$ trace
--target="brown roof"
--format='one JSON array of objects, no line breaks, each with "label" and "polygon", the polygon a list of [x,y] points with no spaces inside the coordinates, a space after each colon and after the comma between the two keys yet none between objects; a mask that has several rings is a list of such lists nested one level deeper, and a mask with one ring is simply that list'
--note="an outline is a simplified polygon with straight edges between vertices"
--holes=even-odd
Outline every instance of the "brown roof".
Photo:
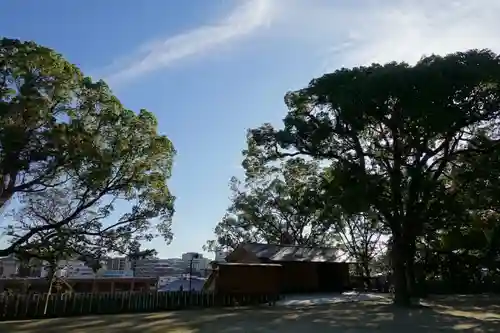
[{"label": "brown roof", "polygon": [[262,244],[256,243],[248,243],[241,245],[243,249],[254,254],[258,259],[276,262],[294,261],[299,262],[343,262],[339,259],[340,256],[335,248],[306,247],[302,246],[288,245]]}]

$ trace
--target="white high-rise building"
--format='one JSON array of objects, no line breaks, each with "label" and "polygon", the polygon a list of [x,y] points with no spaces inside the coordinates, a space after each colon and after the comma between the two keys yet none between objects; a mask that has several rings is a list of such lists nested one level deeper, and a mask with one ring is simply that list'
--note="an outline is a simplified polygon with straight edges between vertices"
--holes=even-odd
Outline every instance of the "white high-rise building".
[{"label": "white high-rise building", "polygon": [[131,266],[131,261],[125,257],[115,257],[113,258],[108,258],[106,261],[106,267],[108,270],[125,271],[130,270],[132,265]]}]

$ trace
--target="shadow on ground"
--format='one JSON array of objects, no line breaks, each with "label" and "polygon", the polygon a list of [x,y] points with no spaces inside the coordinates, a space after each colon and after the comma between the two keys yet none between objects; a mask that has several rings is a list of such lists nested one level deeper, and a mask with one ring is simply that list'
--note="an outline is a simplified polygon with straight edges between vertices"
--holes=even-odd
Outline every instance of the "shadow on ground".
[{"label": "shadow on ground", "polygon": [[432,304],[434,301],[437,306],[451,307],[465,311],[477,311],[486,308],[492,311],[500,312],[500,295],[482,294],[478,295],[460,295],[438,296],[433,296],[429,297],[429,300]]},{"label": "shadow on ground", "polygon": [[372,302],[344,303],[301,307],[270,307],[184,311],[159,313],[80,317],[30,321],[4,322],[0,324],[0,332],[36,333],[119,332],[123,333],[132,332],[148,333],[153,332],[191,332],[195,333],[208,332],[228,333],[233,332],[313,332],[317,333],[328,332],[388,332],[403,331],[407,333],[416,332],[500,332],[500,309],[497,304],[479,306],[470,299],[432,299],[432,306],[409,309],[396,308],[391,305]]}]

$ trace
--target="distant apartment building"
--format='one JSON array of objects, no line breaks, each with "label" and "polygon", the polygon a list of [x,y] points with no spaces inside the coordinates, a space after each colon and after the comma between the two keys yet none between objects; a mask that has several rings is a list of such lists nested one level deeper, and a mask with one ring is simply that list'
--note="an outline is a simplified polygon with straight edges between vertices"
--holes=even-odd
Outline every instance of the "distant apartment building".
[{"label": "distant apartment building", "polygon": [[106,261],[105,266],[106,264],[106,269],[110,270],[123,271],[130,270],[132,265],[131,266],[131,261],[129,260],[125,257],[116,257],[112,258],[108,258]]},{"label": "distant apartment building", "polygon": [[162,259],[155,258],[149,259],[137,260],[135,264],[135,276],[140,277],[156,277],[172,275],[180,273],[181,271],[180,269],[171,263],[169,259]]},{"label": "distant apartment building", "polygon": [[203,258],[203,255],[199,253],[195,252],[189,252],[182,254],[182,256],[181,257],[183,261],[188,262],[195,259],[199,258]]},{"label": "distant apartment building", "polygon": [[41,272],[43,264],[40,260],[34,258],[28,261],[21,261],[14,256],[12,254],[11,256],[0,258],[0,277],[4,278],[11,277],[40,277]]},{"label": "distant apartment building", "polygon": [[172,276],[187,273],[190,269],[194,272],[204,273],[209,266],[210,260],[197,253],[184,253],[181,258],[159,259],[158,258],[150,259],[137,260],[134,265],[135,276],[140,277],[161,277]]},{"label": "distant apartment building", "polygon": [[210,259],[206,258],[201,254],[196,252],[189,252],[187,253],[182,254],[182,260],[189,266],[187,267],[192,266],[192,270],[195,271],[202,272],[209,268],[210,263]]},{"label": "distant apartment building", "polygon": [[171,258],[167,259],[167,261],[173,269],[174,268],[177,272],[181,273],[188,267],[188,263],[187,263],[183,260],[180,258]]},{"label": "distant apartment building", "polygon": [[20,263],[14,256],[10,256],[6,257],[0,258],[0,277],[4,278],[13,277],[17,276],[19,271]]},{"label": "distant apartment building", "polygon": [[[78,279],[79,278],[95,278],[96,274],[91,267],[87,266],[85,262],[77,260],[62,260],[58,262],[56,271],[54,274],[55,276],[60,277],[71,279],[72,278]],[[41,273],[41,277],[47,277],[50,271],[49,266],[45,265]]]},{"label": "distant apartment building", "polygon": [[194,271],[202,272],[206,270],[210,267],[210,264],[211,260],[207,258],[199,258],[197,259],[193,259],[193,262],[192,267]]}]

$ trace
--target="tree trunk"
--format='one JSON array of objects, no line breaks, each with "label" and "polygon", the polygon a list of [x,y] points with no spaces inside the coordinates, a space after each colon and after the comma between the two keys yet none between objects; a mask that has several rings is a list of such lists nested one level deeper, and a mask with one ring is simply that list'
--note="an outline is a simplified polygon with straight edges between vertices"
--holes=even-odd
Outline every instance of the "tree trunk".
[{"label": "tree trunk", "polygon": [[367,291],[371,289],[371,273],[368,260],[365,257],[362,261],[362,275],[365,286],[365,288]]},{"label": "tree trunk", "polygon": [[416,280],[415,271],[415,259],[416,251],[415,242],[406,242],[405,261],[406,261],[405,270],[406,277],[407,283],[407,289],[410,297],[418,295]]},{"label": "tree trunk", "polygon": [[408,289],[406,271],[407,273],[407,248],[402,238],[403,237],[394,237],[394,243],[393,248],[391,252],[392,266],[393,272],[393,280],[395,292],[394,304],[400,306],[407,306],[411,305],[411,298]]}]

